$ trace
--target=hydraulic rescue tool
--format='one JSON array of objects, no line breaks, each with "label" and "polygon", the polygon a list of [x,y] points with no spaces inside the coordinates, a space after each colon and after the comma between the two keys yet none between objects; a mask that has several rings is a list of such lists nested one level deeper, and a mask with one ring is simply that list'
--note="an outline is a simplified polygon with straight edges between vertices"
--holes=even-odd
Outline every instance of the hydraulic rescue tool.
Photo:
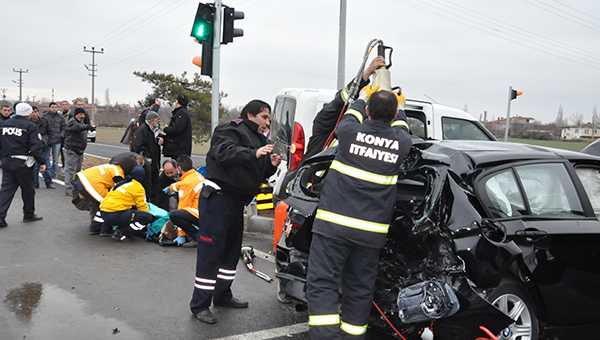
[{"label": "hydraulic rescue tool", "polygon": [[256,275],[260,278],[268,282],[270,282],[274,280],[266,274],[259,271],[255,270],[253,266],[253,262],[252,262],[255,256],[255,254],[252,246],[248,245],[242,245],[241,250],[240,256],[241,256],[243,261],[248,269],[250,271]]},{"label": "hydraulic rescue tool", "polygon": [[[373,87],[378,86],[383,90],[387,90],[389,91],[394,90],[391,86],[391,75],[389,69],[392,65],[391,59],[393,50],[392,48],[384,45],[382,40],[378,39],[372,39],[368,44],[360,67],[354,80],[348,90],[349,95],[348,96],[345,104],[336,123],[336,127],[347,108],[350,107],[359,91],[360,80],[363,74],[368,57],[375,46],[377,46],[378,56],[386,57],[386,51],[390,50],[387,59],[389,62],[386,66],[378,69],[373,73]],[[324,149],[329,147],[334,138],[335,130],[329,135],[329,137],[324,145]],[[394,88],[400,91],[402,90],[398,88]]]}]

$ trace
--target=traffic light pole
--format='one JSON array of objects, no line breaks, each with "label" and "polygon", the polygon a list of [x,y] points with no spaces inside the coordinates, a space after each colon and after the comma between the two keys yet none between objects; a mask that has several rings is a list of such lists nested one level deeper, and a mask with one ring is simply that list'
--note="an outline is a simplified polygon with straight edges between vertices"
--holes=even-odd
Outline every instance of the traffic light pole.
[{"label": "traffic light pole", "polygon": [[219,104],[220,94],[219,90],[220,86],[220,63],[221,27],[222,16],[221,12],[222,5],[221,0],[215,0],[214,5],[215,7],[214,26],[213,33],[214,31],[213,47],[212,84],[212,93],[211,116],[211,136],[218,124],[219,114]]},{"label": "traffic light pole", "polygon": [[509,86],[508,99],[508,103],[505,128],[505,133],[504,142],[507,142],[508,140],[509,129],[510,121],[510,113],[511,105],[513,90],[512,86]]}]

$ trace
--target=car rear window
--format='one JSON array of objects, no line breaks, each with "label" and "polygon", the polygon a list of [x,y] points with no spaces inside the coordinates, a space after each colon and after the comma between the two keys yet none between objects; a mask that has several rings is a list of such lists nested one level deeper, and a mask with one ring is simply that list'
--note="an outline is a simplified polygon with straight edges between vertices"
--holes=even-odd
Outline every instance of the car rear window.
[{"label": "car rear window", "polygon": [[483,180],[486,205],[493,217],[500,218],[514,217],[522,215],[549,217],[574,218],[584,216],[582,205],[574,185],[568,171],[563,163],[537,163],[518,166],[493,173]]}]

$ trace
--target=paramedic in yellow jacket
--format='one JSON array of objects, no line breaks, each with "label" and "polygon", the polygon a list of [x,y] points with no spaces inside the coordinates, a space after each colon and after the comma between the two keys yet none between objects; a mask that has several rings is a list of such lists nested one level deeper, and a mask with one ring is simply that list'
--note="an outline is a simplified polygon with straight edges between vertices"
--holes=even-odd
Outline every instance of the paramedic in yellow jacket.
[{"label": "paramedic in yellow jacket", "polygon": [[126,178],[116,184],[113,189],[109,191],[100,205],[101,216],[104,220],[106,225],[117,226],[112,238],[122,242],[129,242],[133,240],[132,237],[136,231],[140,231],[154,220],[153,216],[148,212],[148,207],[146,201],[146,197],[144,188],[140,182],[144,179],[145,172],[142,167],[136,166]]},{"label": "paramedic in yellow jacket", "polygon": [[[122,180],[125,176],[129,175],[131,171],[136,165],[135,158],[131,157],[122,158],[117,164],[105,164],[92,167],[77,173],[75,177],[76,183],[75,187],[79,194],[79,202],[76,206],[82,210],[90,210],[90,235],[102,234],[100,236],[112,236],[112,231],[108,225],[104,227],[104,222],[99,211],[99,206],[110,189],[118,182]],[[85,209],[80,208],[85,206]],[[86,201],[85,203],[80,201]]]},{"label": "paramedic in yellow jacket", "polygon": [[[197,243],[198,208],[199,195],[203,185],[205,178],[194,169],[192,161],[190,157],[186,155],[180,155],[177,160],[179,172],[183,174],[178,182],[172,184],[163,191],[178,192],[179,196],[178,210],[171,211],[169,214],[171,221],[178,226],[178,236],[174,241],[178,246],[191,247],[197,247]],[[187,243],[186,235],[191,239]]]}]

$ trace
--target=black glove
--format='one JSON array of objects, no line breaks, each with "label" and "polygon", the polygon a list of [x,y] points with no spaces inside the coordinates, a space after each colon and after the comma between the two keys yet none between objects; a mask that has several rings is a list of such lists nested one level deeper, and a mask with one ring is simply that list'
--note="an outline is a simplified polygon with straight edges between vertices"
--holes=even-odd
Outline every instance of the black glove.
[{"label": "black glove", "polygon": [[96,130],[95,126],[94,126],[90,124],[87,125],[87,130],[91,131],[95,131]]}]

